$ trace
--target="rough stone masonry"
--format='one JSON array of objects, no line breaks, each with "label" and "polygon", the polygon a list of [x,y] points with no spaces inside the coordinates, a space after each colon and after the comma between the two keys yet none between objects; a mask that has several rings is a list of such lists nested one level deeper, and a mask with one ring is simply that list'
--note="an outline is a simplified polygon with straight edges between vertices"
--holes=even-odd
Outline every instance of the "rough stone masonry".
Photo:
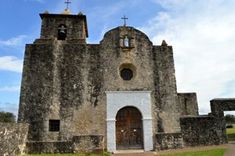
[{"label": "rough stone masonry", "polygon": [[129,149],[160,150],[190,146],[226,143],[226,138],[222,116],[217,121],[217,114],[212,114],[208,116],[198,116],[198,109],[196,93],[177,93],[173,53],[173,48],[164,41],[159,45],[154,45],[144,33],[130,26],[120,26],[106,32],[99,44],[90,44],[85,41],[88,36],[88,30],[86,16],[80,13],[76,15],[66,13],[58,14],[51,14],[47,12],[40,15],[42,21],[40,38],[36,39],[33,44],[26,44],[18,121],[20,123],[29,123],[29,128],[27,138],[27,153],[78,153],[84,151],[100,151],[104,149],[110,152]]}]

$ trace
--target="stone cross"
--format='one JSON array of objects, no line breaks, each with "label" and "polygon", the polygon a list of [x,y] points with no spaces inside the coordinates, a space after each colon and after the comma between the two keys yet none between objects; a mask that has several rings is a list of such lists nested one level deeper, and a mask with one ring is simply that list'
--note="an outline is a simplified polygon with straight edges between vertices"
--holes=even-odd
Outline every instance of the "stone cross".
[{"label": "stone cross", "polygon": [[70,2],[71,4],[70,0],[66,0],[65,2],[66,6],[67,11],[69,7]]},{"label": "stone cross", "polygon": [[125,20],[124,21],[124,26],[126,26],[126,20],[128,20],[128,18],[124,15],[121,19]]}]

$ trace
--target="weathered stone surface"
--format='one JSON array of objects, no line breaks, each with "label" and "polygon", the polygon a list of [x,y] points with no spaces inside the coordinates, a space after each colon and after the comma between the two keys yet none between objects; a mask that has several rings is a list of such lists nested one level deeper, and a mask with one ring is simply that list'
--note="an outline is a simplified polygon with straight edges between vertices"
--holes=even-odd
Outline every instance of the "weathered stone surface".
[{"label": "weathered stone surface", "polygon": [[155,98],[154,113],[156,123],[155,127],[157,132],[164,132],[168,133],[175,132],[180,132],[179,120],[180,114],[179,110],[178,110],[176,81],[175,76],[175,72],[173,54],[173,50],[171,46],[163,45],[161,46],[154,46],[153,49],[153,54],[152,58],[153,60],[154,82],[154,94]]},{"label": "weathered stone surface", "polygon": [[36,154],[53,153],[73,153],[73,143],[70,141],[64,141],[58,142],[60,141],[54,142],[50,142],[39,141],[35,142],[27,142],[27,153],[32,154]]},{"label": "weathered stone surface", "polygon": [[45,141],[39,142],[40,141],[34,142],[27,142],[27,153],[34,154],[53,153],[84,153],[95,152],[93,151],[99,152],[103,151],[104,145],[104,137],[99,135],[84,135],[80,136],[74,136],[72,140],[71,141],[67,141],[43,142]]},{"label": "weathered stone surface", "polygon": [[[146,35],[140,31],[132,27],[118,27],[107,32],[100,44],[86,44],[79,42],[75,43],[73,39],[80,38],[75,34],[74,38],[70,36],[62,41],[56,39],[57,27],[60,23],[64,23],[67,19],[68,28],[75,29],[70,31],[83,31],[80,33],[87,33],[82,29],[77,29],[82,24],[77,21],[75,22],[76,17],[72,16],[48,15],[42,14],[42,27],[41,38],[36,40],[34,43],[26,46],[20,105],[19,118],[20,122],[30,122],[29,141],[63,141],[70,140],[77,135],[87,135],[96,134],[105,135],[106,119],[106,98],[105,91],[152,91],[151,97],[153,109],[153,123],[154,131],[159,132],[171,132],[180,131],[179,124],[179,117],[175,75],[172,47],[165,44],[161,46],[153,46],[152,43]],[[132,67],[135,76],[129,81],[124,81],[120,75],[120,69],[126,66]],[[50,119],[60,120],[60,132],[56,133],[48,131],[48,124]],[[123,47],[121,40],[124,39],[124,36],[128,36],[130,40],[130,47]],[[78,17],[84,23],[84,17]]]},{"label": "weathered stone surface", "polygon": [[[213,104],[212,109],[212,114],[214,118],[207,117],[191,118],[182,118],[180,126],[180,116],[198,115],[198,109],[196,95],[195,93],[177,93],[173,53],[173,48],[163,41],[161,45],[154,45],[144,33],[132,27],[126,26],[121,26],[106,32],[99,44],[86,44],[86,38],[88,35],[86,19],[86,15],[81,15],[41,14],[42,21],[41,36],[32,44],[26,45],[22,83],[21,90],[18,121],[21,122],[29,123],[28,148],[28,152],[60,152],[65,153],[76,149],[78,152],[83,146],[88,148],[84,150],[90,151],[96,148],[94,141],[91,136],[95,134],[104,138],[104,145],[107,149],[107,131],[112,129],[112,136],[115,137],[115,120],[116,114],[113,114],[113,118],[108,120],[107,111],[107,97],[105,92],[120,91],[122,92],[149,91],[148,106],[144,105],[146,100],[145,98],[134,104],[132,100],[127,100],[120,106],[124,107],[129,106],[135,107],[141,104],[141,113],[148,107],[148,118],[143,114],[142,121],[148,131],[143,133],[145,140],[143,147],[147,150],[153,149],[149,148],[157,144],[159,149],[163,149],[176,148],[181,146],[180,136],[181,128],[183,128],[182,133],[187,145],[194,145],[193,141],[188,138],[195,137],[196,145],[209,144],[216,144],[219,137],[219,143],[224,143],[224,124],[222,107],[217,104]],[[59,121],[59,131],[55,132],[49,130],[49,120],[55,120]],[[120,71],[126,68],[132,71],[131,79],[127,81],[122,78]],[[63,41],[58,36],[58,28],[62,25],[66,27],[66,37]],[[217,127],[218,132],[211,132],[200,126],[209,122],[210,127]],[[213,136],[212,140],[207,142],[202,137],[207,138]],[[106,126],[110,123],[105,121],[111,120],[112,127]],[[153,138],[153,143],[148,141],[146,138]],[[74,149],[69,148],[73,143]],[[156,137],[151,135],[158,133]],[[115,148],[115,142],[111,145]]]},{"label": "weathered stone surface", "polygon": [[177,95],[178,97],[179,109],[181,112],[181,116],[190,115],[194,116],[198,116],[199,115],[198,110],[198,106],[196,93],[178,93]]},{"label": "weathered stone surface", "polygon": [[71,40],[78,40],[78,39],[86,41],[85,40],[87,36],[88,38],[88,32],[87,27],[86,16],[84,15],[78,14],[80,15],[73,15],[55,14],[51,14],[43,13],[45,14],[40,14],[41,20],[42,18],[41,37],[43,39],[48,39],[48,38],[52,39],[56,39],[57,37],[58,31],[58,27],[62,24],[66,26],[67,36],[68,39]]},{"label": "weathered stone surface", "polygon": [[21,124],[11,123],[0,123],[0,155],[9,156],[19,155],[24,153],[25,151],[27,137],[28,131],[28,124],[24,124],[20,123]]},{"label": "weathered stone surface", "polygon": [[155,146],[156,150],[165,150],[172,149],[183,148],[184,144],[183,146],[183,141],[182,134],[180,133],[157,133],[156,136],[156,144]]},{"label": "weathered stone surface", "polygon": [[219,118],[223,118],[224,114],[224,111],[234,111],[235,109],[235,98],[217,98],[219,99],[214,99],[210,101],[211,109],[211,111],[212,115],[213,115]]},{"label": "weathered stone surface", "polygon": [[212,145],[216,145],[226,143],[226,135],[224,136],[223,130],[219,121],[216,120],[218,119],[212,116],[199,116],[197,117],[186,117],[180,118],[181,129],[184,142],[184,145],[187,146],[193,146]]},{"label": "weathered stone surface", "polygon": [[73,139],[73,149],[74,153],[88,153],[96,151],[96,152],[100,152],[104,150],[105,149],[104,138],[103,136],[99,135],[85,135],[81,136],[74,136]]}]

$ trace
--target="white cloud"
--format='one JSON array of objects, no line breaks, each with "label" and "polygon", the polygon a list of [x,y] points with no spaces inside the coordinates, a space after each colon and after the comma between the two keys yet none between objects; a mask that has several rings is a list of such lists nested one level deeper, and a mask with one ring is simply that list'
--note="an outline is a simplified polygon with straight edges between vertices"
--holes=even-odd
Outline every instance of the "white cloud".
[{"label": "white cloud", "polygon": [[12,56],[2,56],[4,57],[0,57],[0,70],[10,71],[15,72],[21,73],[22,72],[23,64],[23,60],[16,58],[18,57]]},{"label": "white cloud", "polygon": [[158,13],[153,19],[149,21],[148,26],[141,28],[149,34],[156,34],[151,36],[152,39],[155,44],[160,44],[162,39],[164,39],[173,46],[174,50],[177,83],[179,92],[196,91],[198,95],[199,105],[201,113],[206,113],[210,111],[209,101],[216,97],[222,97],[235,96],[235,88],[230,85],[231,83],[235,83],[235,20],[234,16],[235,12],[235,1],[215,0],[196,0],[198,1],[190,0],[155,0],[155,2],[163,7],[165,11]]},{"label": "white cloud", "polygon": [[19,35],[21,36],[14,37],[7,40],[1,40],[0,38],[0,47],[1,47],[5,46],[10,47],[22,46],[23,44],[23,42],[26,37],[25,35]]},{"label": "white cloud", "polygon": [[20,90],[20,86],[3,86],[5,87],[0,87],[0,92],[19,92]]}]

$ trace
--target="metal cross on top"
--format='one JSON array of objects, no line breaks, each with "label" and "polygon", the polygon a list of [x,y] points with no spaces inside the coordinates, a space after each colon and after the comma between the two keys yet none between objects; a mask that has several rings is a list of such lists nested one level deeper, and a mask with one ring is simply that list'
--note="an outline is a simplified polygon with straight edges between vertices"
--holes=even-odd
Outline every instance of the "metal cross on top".
[{"label": "metal cross on top", "polygon": [[66,0],[65,2],[66,6],[67,11],[69,7],[70,2],[71,4],[70,0]]},{"label": "metal cross on top", "polygon": [[126,20],[128,20],[128,18],[124,15],[121,19],[125,20],[124,21],[124,26],[126,26]]}]

